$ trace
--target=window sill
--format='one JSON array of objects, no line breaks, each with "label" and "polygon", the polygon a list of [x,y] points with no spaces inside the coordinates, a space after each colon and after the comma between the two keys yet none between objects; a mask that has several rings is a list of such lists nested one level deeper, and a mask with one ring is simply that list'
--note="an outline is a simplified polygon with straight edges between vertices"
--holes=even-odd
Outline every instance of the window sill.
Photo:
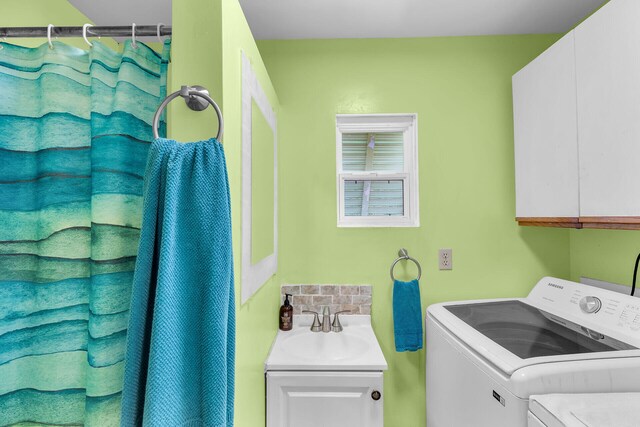
[{"label": "window sill", "polygon": [[337,224],[337,228],[416,228],[420,227],[419,221],[406,218],[400,219],[396,219],[392,221],[387,219],[383,220],[376,218],[359,218],[356,220],[339,220]]}]

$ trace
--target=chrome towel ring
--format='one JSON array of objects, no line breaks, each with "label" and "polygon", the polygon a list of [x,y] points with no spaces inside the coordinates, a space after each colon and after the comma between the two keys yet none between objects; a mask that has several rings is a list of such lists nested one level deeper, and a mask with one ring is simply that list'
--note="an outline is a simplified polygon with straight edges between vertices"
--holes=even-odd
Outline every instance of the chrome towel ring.
[{"label": "chrome towel ring", "polygon": [[201,111],[207,108],[209,104],[214,108],[218,119],[218,130],[216,138],[219,142],[223,134],[223,128],[224,124],[221,110],[214,100],[210,97],[209,93],[204,87],[198,86],[182,86],[180,90],[168,95],[158,108],[153,118],[152,126],[153,130],[153,135],[155,139],[159,138],[158,129],[161,114],[166,107],[171,101],[179,96],[182,97],[189,108],[195,111]]},{"label": "chrome towel ring", "polygon": [[420,264],[416,259],[409,256],[406,249],[401,248],[398,253],[399,258],[396,259],[392,264],[390,270],[390,274],[392,281],[396,280],[394,276],[394,268],[399,261],[404,260],[408,260],[413,261],[416,265],[418,269],[418,274],[416,280],[419,280],[421,277],[421,268]]}]

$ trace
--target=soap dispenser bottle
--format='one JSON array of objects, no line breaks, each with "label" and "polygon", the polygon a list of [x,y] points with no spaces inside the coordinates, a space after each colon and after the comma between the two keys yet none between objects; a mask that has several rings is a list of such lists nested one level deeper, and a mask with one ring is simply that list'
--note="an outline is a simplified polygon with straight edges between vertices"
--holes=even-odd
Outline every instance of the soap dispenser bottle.
[{"label": "soap dispenser bottle", "polygon": [[290,303],[289,298],[292,294],[285,294],[285,299],[284,304],[280,307],[279,314],[279,329],[283,331],[291,331],[293,324],[293,308]]}]

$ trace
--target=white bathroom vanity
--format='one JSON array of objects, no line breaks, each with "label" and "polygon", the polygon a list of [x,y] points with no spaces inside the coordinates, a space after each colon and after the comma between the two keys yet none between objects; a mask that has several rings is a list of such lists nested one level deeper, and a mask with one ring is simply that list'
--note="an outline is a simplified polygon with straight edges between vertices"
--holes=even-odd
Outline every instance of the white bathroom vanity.
[{"label": "white bathroom vanity", "polygon": [[319,427],[329,425],[335,427],[381,427],[383,423],[383,371],[387,369],[387,364],[372,328],[369,315],[355,315],[340,317],[344,328],[341,332],[311,332],[312,316],[294,316],[294,327],[292,331],[279,331],[265,363],[265,376],[267,393],[266,410],[266,427]]}]

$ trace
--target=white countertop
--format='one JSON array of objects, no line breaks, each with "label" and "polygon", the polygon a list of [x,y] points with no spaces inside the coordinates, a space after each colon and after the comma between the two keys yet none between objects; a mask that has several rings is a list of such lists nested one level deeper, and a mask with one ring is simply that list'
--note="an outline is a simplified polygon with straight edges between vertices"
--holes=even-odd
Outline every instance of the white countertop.
[{"label": "white countertop", "polygon": [[314,315],[295,315],[293,319],[294,325],[292,331],[279,331],[273,343],[265,364],[265,371],[382,371],[388,368],[387,364],[371,325],[371,319],[369,315],[350,315],[340,316],[340,320],[344,329],[340,332],[311,332],[310,327]]}]

